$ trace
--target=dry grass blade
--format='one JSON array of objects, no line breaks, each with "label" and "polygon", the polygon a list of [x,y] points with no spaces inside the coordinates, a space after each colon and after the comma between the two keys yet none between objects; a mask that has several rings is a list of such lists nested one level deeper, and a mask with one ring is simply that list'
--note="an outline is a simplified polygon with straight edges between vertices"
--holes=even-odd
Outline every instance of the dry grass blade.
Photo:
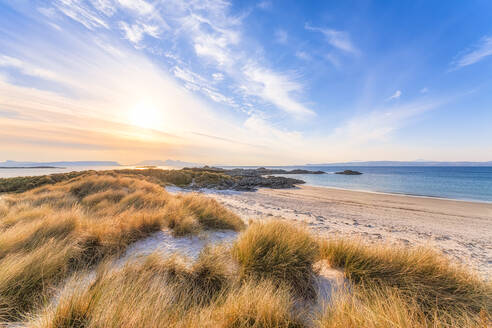
[{"label": "dry grass blade", "polygon": [[343,268],[348,278],[353,282],[358,283],[397,288],[400,292],[412,298],[417,302],[424,312],[433,315],[435,311],[451,314],[455,313],[459,316],[463,311],[476,314],[482,311],[492,314],[492,283],[485,282],[478,276],[461,267],[451,263],[445,257],[430,249],[420,248],[412,249],[400,247],[381,245],[365,245],[359,242],[351,240],[334,239],[321,242],[320,250],[321,256],[329,261],[333,266]]},{"label": "dry grass blade", "polygon": [[286,283],[297,295],[301,295],[307,298],[315,297],[313,264],[318,256],[318,246],[314,238],[303,228],[281,221],[277,220],[264,223],[253,223],[246,231],[240,235],[233,248],[233,255],[240,265],[242,277],[266,279],[281,283]]},{"label": "dry grass blade", "polygon": [[166,192],[161,186],[147,181],[111,174],[107,175],[94,173],[82,175],[71,180],[45,186],[20,194],[5,197],[0,218],[0,314],[8,320],[17,320],[25,313],[49,296],[51,288],[70,273],[89,266],[93,266],[105,258],[120,254],[132,243],[164,228],[171,228],[176,235],[195,233],[205,229],[216,228],[240,230],[245,226],[240,218],[214,201],[198,195],[184,196],[173,196]]}]

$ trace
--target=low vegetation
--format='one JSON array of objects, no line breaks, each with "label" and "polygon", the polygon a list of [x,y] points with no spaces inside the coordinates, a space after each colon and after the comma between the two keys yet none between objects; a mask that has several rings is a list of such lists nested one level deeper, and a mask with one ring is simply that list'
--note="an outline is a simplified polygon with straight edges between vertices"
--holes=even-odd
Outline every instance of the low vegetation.
[{"label": "low vegetation", "polygon": [[3,196],[0,211],[0,318],[15,320],[39,303],[43,302],[51,287],[59,283],[71,273],[87,267],[93,266],[105,258],[116,256],[122,253],[128,245],[160,229],[169,228],[177,235],[196,233],[204,229],[219,228],[241,230],[245,224],[233,213],[225,209],[212,199],[192,194],[174,196],[166,192],[162,187],[144,180],[139,180],[132,178],[95,174],[83,176],[53,185],[44,186],[18,195]]},{"label": "low vegetation", "polygon": [[166,260],[152,254],[142,262],[133,262],[118,270],[112,270],[106,267],[98,272],[96,278],[88,285],[79,277],[75,277],[63,292],[57,305],[46,309],[39,317],[33,318],[28,327],[48,328],[77,327],[220,327],[226,328],[245,327],[302,327],[292,313],[292,299],[287,289],[278,288],[268,281],[238,283],[234,276],[225,269],[223,261],[210,254],[210,250],[206,250],[194,264],[187,268],[184,259],[175,258]]},{"label": "low vegetation", "polygon": [[380,246],[366,245],[360,242],[340,239],[322,241],[320,247],[321,257],[329,261],[332,266],[342,268],[349,279],[355,283],[361,285],[396,288],[402,296],[407,296],[415,300],[426,314],[432,315],[436,313],[451,314],[464,312],[477,314],[482,310],[492,314],[492,285],[484,282],[479,276],[468,271],[464,268],[450,263],[448,259],[432,250],[425,248],[418,248],[414,249],[384,245]]},{"label": "low vegetation", "polygon": [[260,280],[265,279],[290,286],[297,295],[312,299],[316,294],[313,283],[314,279],[313,264],[318,256],[318,246],[315,239],[304,229],[285,222],[277,220],[266,223],[255,223],[250,226],[247,231],[240,236],[233,247],[233,256],[240,265],[240,273],[243,278]]},{"label": "low vegetation", "polygon": [[205,187],[211,185],[229,184],[232,185],[238,178],[230,176],[220,172],[211,171],[206,169],[192,169],[170,170],[156,169],[151,168],[147,169],[128,169],[101,171],[88,171],[61,173],[41,176],[16,177],[10,178],[0,178],[0,192],[21,193],[45,185],[51,185],[78,177],[85,176],[95,176],[131,177],[141,180],[145,180],[163,186],[170,185],[170,184],[183,187],[188,186],[192,184],[197,187]]},{"label": "low vegetation", "polygon": [[[232,245],[219,245],[204,248],[196,260],[174,255],[153,254],[118,265],[115,260],[130,244],[160,229],[169,229],[176,235],[196,233],[206,229],[232,229],[240,232],[245,226],[241,219],[211,199],[194,194],[172,195],[148,177],[109,173],[88,173],[18,194],[3,195],[0,205],[0,322],[23,321],[22,326],[42,328],[135,327],[304,328],[382,328],[391,327],[442,328],[461,327],[482,328],[489,327],[492,302],[492,285],[474,274],[449,262],[441,255],[429,250],[368,245],[349,239],[318,239],[302,227],[278,220],[251,223]],[[315,263],[320,260],[344,271],[348,284],[346,289],[337,290],[331,301],[320,308],[315,305],[317,295]]]},{"label": "low vegetation", "polygon": [[472,315],[464,310],[456,312],[444,313],[435,312],[430,314],[424,311],[415,298],[404,295],[396,288],[383,287],[374,285],[364,286],[356,285],[351,288],[350,292],[337,294],[332,302],[316,320],[316,327],[323,328],[427,328],[485,328],[489,327],[490,322],[485,312],[482,312],[478,315]]},{"label": "low vegetation", "polygon": [[0,193],[5,192],[21,193],[44,185],[48,185],[72,179],[73,178],[84,175],[88,173],[87,171],[83,172],[74,172],[54,174],[49,175],[37,176],[18,177],[8,178],[0,178]]},{"label": "low vegetation", "polygon": [[[168,170],[155,168],[135,169],[123,169],[103,171],[88,171],[63,173],[41,176],[6,178],[0,178],[0,192],[19,193],[24,192],[45,185],[50,185],[69,180],[75,177],[99,175],[119,177],[130,177],[151,182],[163,186],[173,185],[185,188],[197,189],[204,188],[224,190],[228,189],[230,190],[253,191],[259,188],[273,188],[278,189],[287,188],[291,188],[298,184],[306,183],[302,180],[279,176],[264,175],[267,174],[278,174],[282,172],[288,174],[298,173],[299,170],[287,171],[283,170],[261,169],[231,169],[227,170],[215,168],[204,167],[202,168],[185,168],[178,170]],[[319,171],[300,171],[303,172],[317,174],[324,173]]]}]

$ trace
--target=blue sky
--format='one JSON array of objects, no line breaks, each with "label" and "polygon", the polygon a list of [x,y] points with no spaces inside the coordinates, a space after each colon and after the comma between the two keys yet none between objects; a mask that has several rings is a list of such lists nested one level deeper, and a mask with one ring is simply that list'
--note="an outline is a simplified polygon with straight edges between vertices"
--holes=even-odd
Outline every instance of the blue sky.
[{"label": "blue sky", "polygon": [[492,1],[241,1],[117,0],[62,0],[50,1],[0,0],[0,160],[74,160],[95,159],[133,162],[145,159],[177,158],[192,161],[234,164],[294,164],[357,160],[492,160]]}]

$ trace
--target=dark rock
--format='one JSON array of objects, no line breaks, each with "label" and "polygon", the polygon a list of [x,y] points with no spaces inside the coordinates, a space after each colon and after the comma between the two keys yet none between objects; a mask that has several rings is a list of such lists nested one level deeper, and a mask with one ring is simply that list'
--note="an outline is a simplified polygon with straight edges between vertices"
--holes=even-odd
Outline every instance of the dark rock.
[{"label": "dark rock", "polygon": [[[301,169],[288,170],[280,169],[269,169],[262,167],[255,169],[241,169],[241,168],[225,170],[223,169],[216,169],[219,170],[223,170],[219,172],[221,172],[233,176],[257,176],[277,174],[326,174],[322,171],[313,171]],[[207,170],[211,170],[208,167]]]},{"label": "dark rock", "polygon": [[206,166],[201,168],[184,168],[183,171],[188,172],[192,172],[198,178],[193,178],[192,182],[185,187],[192,189],[199,189],[204,188],[222,190],[255,191],[258,188],[271,188],[276,189],[293,188],[297,184],[302,184],[306,181],[280,176],[272,176],[275,174],[323,174],[326,172],[320,171],[315,171],[296,169],[291,171],[280,169],[270,169],[262,167],[255,169],[244,168],[226,169]]},{"label": "dark rock", "polygon": [[325,172],[323,171],[313,171],[301,169],[296,169],[289,171],[288,172],[283,174],[325,174]]},{"label": "dark rock", "polygon": [[357,171],[349,170],[343,170],[345,171],[335,172],[335,174],[352,175],[361,175],[362,173]]}]

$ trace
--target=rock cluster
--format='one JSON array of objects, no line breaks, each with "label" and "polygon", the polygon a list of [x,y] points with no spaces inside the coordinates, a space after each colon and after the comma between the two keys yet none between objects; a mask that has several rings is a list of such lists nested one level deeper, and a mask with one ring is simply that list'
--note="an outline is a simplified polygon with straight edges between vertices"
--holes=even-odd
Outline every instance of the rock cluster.
[{"label": "rock cluster", "polygon": [[187,168],[185,169],[197,172],[207,172],[220,173],[231,178],[220,179],[220,181],[206,182],[202,181],[201,183],[194,182],[188,187],[195,188],[206,188],[223,190],[227,189],[232,190],[249,191],[253,191],[259,188],[270,188],[277,189],[292,188],[296,185],[306,183],[302,180],[280,176],[274,176],[271,174],[323,174],[326,172],[320,171],[312,171],[299,169],[291,170],[259,168],[255,169],[236,168],[232,169],[226,169],[206,166],[202,168]]},{"label": "rock cluster", "polygon": [[335,172],[335,174],[352,175],[361,175],[362,173],[357,171],[349,170],[343,170],[345,171]]}]

